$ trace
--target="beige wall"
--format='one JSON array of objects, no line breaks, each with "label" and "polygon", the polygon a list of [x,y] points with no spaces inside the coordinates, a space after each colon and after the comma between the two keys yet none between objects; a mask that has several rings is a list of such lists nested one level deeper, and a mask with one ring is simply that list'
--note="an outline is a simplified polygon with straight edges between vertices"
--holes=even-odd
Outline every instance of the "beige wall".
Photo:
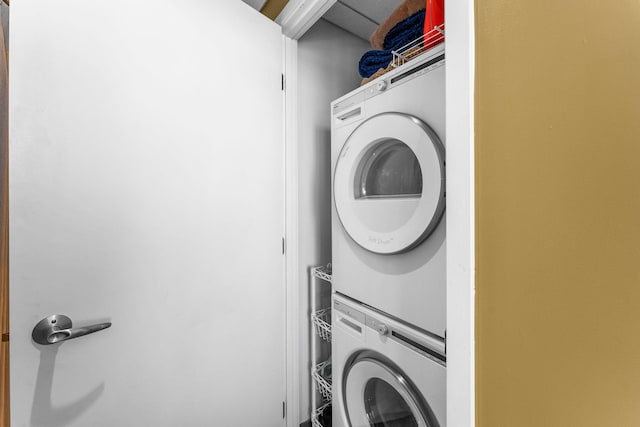
[{"label": "beige wall", "polygon": [[593,1],[575,0],[477,0],[476,185],[477,189],[477,427],[640,426],[640,0]]},{"label": "beige wall", "polygon": [[282,10],[287,4],[288,0],[267,0],[261,11],[264,15],[273,20],[275,20]]}]

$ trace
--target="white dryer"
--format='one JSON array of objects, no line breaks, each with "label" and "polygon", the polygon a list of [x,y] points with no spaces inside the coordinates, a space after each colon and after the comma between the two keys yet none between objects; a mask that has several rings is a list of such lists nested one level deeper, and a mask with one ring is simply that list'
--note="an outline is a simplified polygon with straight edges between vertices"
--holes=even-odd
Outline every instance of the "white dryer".
[{"label": "white dryer", "polygon": [[332,243],[333,281],[335,290],[443,338],[446,326],[445,189],[445,75],[444,46],[440,45],[411,62],[332,103],[332,170],[333,178]]},{"label": "white dryer", "polygon": [[446,427],[446,372],[444,350],[444,341],[418,331],[363,305],[338,294],[334,294],[332,315],[333,327],[333,366],[332,393],[333,399],[332,426],[337,427],[401,426],[414,427]]}]

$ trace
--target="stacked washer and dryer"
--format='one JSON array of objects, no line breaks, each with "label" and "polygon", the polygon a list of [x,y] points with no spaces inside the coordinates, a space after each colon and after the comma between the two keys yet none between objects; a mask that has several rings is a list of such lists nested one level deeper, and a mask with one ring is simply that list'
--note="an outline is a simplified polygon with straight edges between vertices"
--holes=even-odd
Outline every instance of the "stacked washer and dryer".
[{"label": "stacked washer and dryer", "polygon": [[333,296],[332,301],[333,345],[333,425],[341,427],[388,426],[446,427],[446,346],[445,169],[445,72],[444,45],[441,45],[369,84],[348,94],[332,103],[332,184],[333,198],[332,221]]}]

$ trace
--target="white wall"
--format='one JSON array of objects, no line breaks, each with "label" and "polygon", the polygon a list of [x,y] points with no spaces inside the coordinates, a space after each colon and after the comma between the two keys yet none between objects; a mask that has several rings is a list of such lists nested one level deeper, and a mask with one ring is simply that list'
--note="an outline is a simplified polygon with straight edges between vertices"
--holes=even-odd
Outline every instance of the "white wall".
[{"label": "white wall", "polygon": [[311,267],[325,264],[331,260],[330,157],[330,102],[359,86],[361,79],[358,73],[358,62],[362,54],[371,48],[368,43],[321,19],[298,42],[298,76],[299,94],[298,105],[299,213],[299,254],[300,352],[301,393],[300,398],[300,420],[308,420],[310,408],[310,390],[309,371],[311,367],[309,356],[310,346],[309,327],[309,271]]}]

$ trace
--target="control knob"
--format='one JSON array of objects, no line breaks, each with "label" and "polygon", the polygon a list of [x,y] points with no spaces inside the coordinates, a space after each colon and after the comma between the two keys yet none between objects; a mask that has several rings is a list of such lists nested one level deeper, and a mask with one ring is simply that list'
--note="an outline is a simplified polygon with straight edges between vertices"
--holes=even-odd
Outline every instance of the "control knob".
[{"label": "control knob", "polygon": [[389,333],[389,329],[387,325],[381,323],[377,323],[375,328],[379,333],[380,335],[385,336]]}]

